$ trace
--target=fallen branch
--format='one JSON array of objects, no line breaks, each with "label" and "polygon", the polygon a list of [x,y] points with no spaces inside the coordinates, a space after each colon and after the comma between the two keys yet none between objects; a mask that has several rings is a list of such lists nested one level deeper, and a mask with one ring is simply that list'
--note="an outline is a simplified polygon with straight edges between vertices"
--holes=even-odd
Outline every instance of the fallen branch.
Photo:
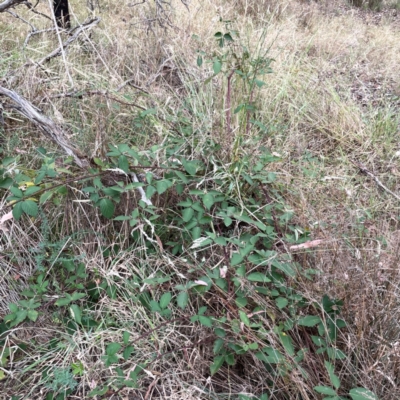
[{"label": "fallen branch", "polygon": [[[62,147],[67,154],[73,157],[77,165],[82,168],[86,168],[90,166],[90,160],[74,146],[70,144],[66,138],[65,132],[52,120],[44,115],[28,101],[13,91],[0,86],[0,95],[4,95],[8,97],[18,105],[12,107],[27,118],[33,123],[48,137],[61,147]],[[137,188],[141,196],[141,199],[146,203],[150,205],[152,204],[141,187]],[[134,172],[130,172],[130,177],[133,182],[139,182],[138,176]]]},{"label": "fallen branch", "polygon": [[40,65],[51,60],[51,59],[61,55],[63,51],[67,49],[78,37],[82,32],[91,28],[99,23],[101,19],[97,17],[83,24],[76,28],[72,36],[71,36],[61,45],[56,49],[35,64]]},{"label": "fallen branch", "polygon": [[366,168],[363,164],[352,161],[351,162],[358,167],[361,171],[369,176],[375,181],[377,185],[387,192],[393,196],[397,199],[400,200],[400,196],[395,193],[388,188],[371,172]]},{"label": "fallen branch", "polygon": [[28,101],[13,91],[0,86],[0,94],[5,95],[18,105],[13,107],[13,108],[30,120],[33,123],[49,138],[59,145],[67,154],[73,157],[77,165],[82,168],[88,167],[90,163],[86,156],[67,141],[65,132],[52,120],[44,115]]}]

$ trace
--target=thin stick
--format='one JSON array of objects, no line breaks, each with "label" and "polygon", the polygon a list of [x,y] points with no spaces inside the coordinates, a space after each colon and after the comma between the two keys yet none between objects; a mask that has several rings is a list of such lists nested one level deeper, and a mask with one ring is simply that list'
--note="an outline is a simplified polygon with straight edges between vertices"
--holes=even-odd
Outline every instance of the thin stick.
[{"label": "thin stick", "polygon": [[97,17],[84,24],[83,24],[76,29],[74,34],[65,41],[64,43],[60,42],[60,46],[49,54],[39,61],[36,63],[39,65],[43,64],[43,63],[48,61],[51,59],[60,55],[63,55],[63,60],[65,55],[65,51],[69,46],[70,44],[74,42],[81,33],[99,23],[101,19]]},{"label": "thin stick", "polygon": [[377,185],[390,194],[396,198],[396,199],[400,200],[400,196],[395,193],[388,188],[371,172],[363,165],[360,163],[356,163],[358,162],[350,161],[355,165],[363,172],[369,176],[375,181]]}]

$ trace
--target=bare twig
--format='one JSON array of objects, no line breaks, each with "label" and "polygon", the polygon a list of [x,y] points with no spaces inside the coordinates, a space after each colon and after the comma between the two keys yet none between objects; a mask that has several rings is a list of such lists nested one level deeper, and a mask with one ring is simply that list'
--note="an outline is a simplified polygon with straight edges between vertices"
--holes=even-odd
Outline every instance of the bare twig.
[{"label": "bare twig", "polygon": [[395,193],[388,188],[371,172],[366,168],[363,164],[352,161],[351,162],[358,167],[361,171],[369,176],[375,181],[377,185],[387,192],[393,196],[397,199],[400,200],[400,196]]},{"label": "bare twig", "polygon": [[91,28],[99,23],[101,19],[97,17],[81,25],[76,29],[74,34],[70,37],[56,49],[39,61],[36,63],[39,65],[43,64],[51,59],[60,55],[70,46],[70,44],[74,42],[82,32]]},{"label": "bare twig", "polygon": [[4,12],[5,11],[9,8],[11,8],[15,6],[24,2],[26,0],[6,0],[2,3],[0,3],[0,12]]},{"label": "bare twig", "polygon": [[77,98],[82,99],[84,96],[99,95],[106,97],[110,99],[123,105],[132,106],[138,108],[142,110],[146,110],[147,109],[135,103],[131,103],[125,102],[111,95],[108,91],[95,90],[91,90],[89,91],[79,91],[64,93],[57,94],[55,95],[49,96],[49,98],[61,98],[66,97]]},{"label": "bare twig", "polygon": [[28,34],[24,42],[23,48],[24,46],[24,49],[27,45],[31,37],[38,34],[44,33],[51,32],[55,31],[55,28],[50,28],[48,29],[38,30],[32,31]]},{"label": "bare twig", "polygon": [[38,15],[42,16],[47,19],[52,20],[49,16],[43,13],[36,10],[35,8],[38,4],[40,2],[38,2],[34,5],[33,5],[28,1],[24,1],[23,4],[27,6],[29,9],[29,10]]},{"label": "bare twig", "polygon": [[36,28],[28,21],[21,17],[17,14],[9,10],[6,10],[6,12],[13,16],[15,18],[19,19],[30,26],[32,30],[32,31],[36,31],[38,29]]},{"label": "bare twig", "polygon": [[134,88],[139,90],[147,94],[149,94],[149,92],[142,88],[134,84],[135,78],[130,78],[132,79],[129,79],[119,86],[116,90],[116,92],[118,92],[127,85],[134,87]]}]

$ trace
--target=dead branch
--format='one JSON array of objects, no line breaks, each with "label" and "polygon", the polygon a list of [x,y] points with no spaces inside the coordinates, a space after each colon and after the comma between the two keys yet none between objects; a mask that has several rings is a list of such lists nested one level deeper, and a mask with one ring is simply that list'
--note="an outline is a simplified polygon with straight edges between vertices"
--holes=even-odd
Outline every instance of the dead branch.
[{"label": "dead branch", "polygon": [[9,10],[7,10],[5,11],[14,17],[14,18],[19,19],[30,26],[32,30],[33,31],[37,31],[37,29],[28,21],[21,17],[17,14]]},{"label": "dead branch", "polygon": [[3,12],[10,8],[11,8],[26,1],[27,0],[6,0],[2,3],[0,3],[0,12]]},{"label": "dead branch", "polygon": [[[43,114],[35,107],[31,103],[15,92],[7,89],[0,86],[0,95],[5,95],[18,105],[12,107],[27,118],[33,123],[49,138],[62,148],[69,155],[73,157],[77,165],[82,168],[86,168],[90,166],[90,160],[74,146],[68,142],[65,132],[52,120]],[[141,196],[142,200],[148,204],[152,204],[141,187],[136,189],[138,190]],[[130,172],[129,175],[133,182],[140,182],[135,172]],[[121,170],[117,169],[114,172],[127,175]]]},{"label": "dead branch", "polygon": [[67,154],[73,157],[77,165],[82,168],[88,167],[90,163],[86,156],[67,141],[65,132],[52,120],[44,115],[28,101],[13,91],[0,86],[0,94],[8,97],[16,104],[13,108],[30,120],[33,123],[49,138],[59,145]]},{"label": "dead branch", "polygon": [[135,103],[129,103],[121,100],[111,95],[108,91],[96,90],[90,90],[88,91],[79,91],[64,93],[57,94],[55,95],[49,96],[49,98],[62,98],[66,97],[82,99],[85,96],[91,96],[96,95],[103,96],[120,104],[128,106],[132,106],[142,110],[146,110],[147,109]]},{"label": "dead branch", "polygon": [[34,5],[33,5],[28,1],[24,1],[23,4],[28,7],[29,10],[38,15],[42,16],[47,19],[52,20],[49,16],[43,13],[36,10],[35,7],[37,6],[39,2],[38,2]]},{"label": "dead branch", "polygon": [[352,163],[358,167],[361,171],[371,177],[376,183],[379,187],[393,196],[397,199],[400,200],[400,196],[395,193],[388,188],[371,172],[366,168],[363,164],[352,161]]},{"label": "dead branch", "polygon": [[60,46],[49,54],[39,61],[38,60],[37,65],[40,65],[48,61],[53,58],[61,55],[63,50],[66,50],[78,37],[82,32],[91,28],[99,23],[101,19],[97,17],[85,23],[76,28],[75,31],[72,36],[71,36]]}]

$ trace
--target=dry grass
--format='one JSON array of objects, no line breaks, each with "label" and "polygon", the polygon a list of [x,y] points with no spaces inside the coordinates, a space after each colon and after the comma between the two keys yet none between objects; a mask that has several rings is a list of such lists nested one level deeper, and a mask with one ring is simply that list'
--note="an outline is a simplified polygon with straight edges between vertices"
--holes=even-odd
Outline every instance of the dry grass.
[{"label": "dry grass", "polygon": [[[376,182],[361,173],[355,163],[361,163],[395,193],[400,193],[399,137],[400,131],[400,25],[393,8],[384,8],[380,14],[349,7],[345,1],[310,2],[282,0],[253,2],[242,0],[218,1],[191,1],[190,11],[176,1],[173,17],[175,26],[167,29],[149,23],[150,4],[130,7],[109,0],[100,6],[101,23],[91,33],[75,42],[65,54],[65,63],[61,56],[40,67],[34,64],[59,45],[55,33],[34,35],[23,50],[29,26],[7,14],[0,14],[0,83],[23,95],[49,115],[66,126],[73,141],[92,156],[103,157],[108,144],[125,142],[143,149],[161,142],[170,131],[156,120],[142,132],[132,121],[141,107],[157,107],[166,114],[177,116],[185,99],[193,106],[192,129],[201,133],[193,140],[189,137],[185,151],[200,154],[208,134],[223,146],[220,156],[228,158],[234,141],[226,137],[222,125],[224,83],[201,84],[208,72],[196,68],[196,50],[218,51],[213,35],[224,27],[218,19],[231,20],[251,53],[270,46],[274,73],[268,76],[261,92],[259,116],[271,133],[258,137],[244,137],[242,152],[256,156],[261,144],[282,155],[282,161],[275,165],[286,202],[294,209],[297,223],[310,233],[311,238],[325,240],[317,250],[301,252],[295,256],[300,265],[322,272],[313,282],[300,282],[296,290],[317,303],[323,294],[344,300],[343,318],[350,324],[338,341],[354,357],[341,364],[340,376],[343,386],[366,386],[384,400],[400,399],[400,303],[399,248],[400,244],[399,201],[377,186]],[[261,367],[261,362],[248,354],[229,370],[226,366],[209,379],[209,363],[213,353],[205,331],[197,330],[185,319],[191,310],[174,310],[174,322],[167,324],[133,298],[126,282],[132,276],[148,277],[155,271],[173,275],[177,283],[197,261],[186,262],[162,254],[147,254],[142,234],[134,244],[127,242],[127,226],[108,225],[88,206],[72,202],[68,209],[47,208],[49,229],[58,234],[52,241],[71,236],[67,251],[82,259],[89,274],[114,284],[119,295],[113,299],[103,293],[94,317],[112,328],[66,334],[55,312],[44,310],[38,323],[18,326],[7,339],[9,344],[34,342],[38,346],[12,361],[12,374],[0,382],[1,400],[18,393],[32,400],[46,396],[42,373],[49,365],[64,367],[81,361],[85,371],[74,399],[87,398],[88,393],[114,372],[102,364],[107,343],[122,340],[122,331],[128,331],[135,342],[134,360],[123,365],[125,372],[159,354],[139,381],[138,389],[111,387],[107,398],[161,399],[231,399],[239,393],[254,393],[269,376]],[[14,223],[1,235],[1,250],[13,257],[0,257],[0,315],[6,315],[8,303],[17,301],[19,286],[27,284],[38,262],[33,250],[46,240],[42,229],[48,223],[40,218],[34,222]],[[46,142],[17,115],[7,110],[2,145],[5,154],[21,153],[18,168],[28,171],[39,163],[34,148]],[[311,357],[305,361],[309,380],[293,374],[289,381],[274,377],[272,399],[320,399],[309,387],[328,383],[321,358]],[[20,6],[15,11],[38,29],[51,28],[51,23]],[[90,15],[81,3],[72,5],[73,25]],[[116,256],[105,256],[102,250],[118,244],[123,251]],[[58,338],[52,353],[42,343],[50,338]],[[80,98],[56,96],[73,91],[87,92]],[[304,335],[299,331],[296,338],[299,347],[305,347]],[[275,307],[259,297],[256,303],[268,309]],[[47,2],[37,8],[48,15]]]}]

